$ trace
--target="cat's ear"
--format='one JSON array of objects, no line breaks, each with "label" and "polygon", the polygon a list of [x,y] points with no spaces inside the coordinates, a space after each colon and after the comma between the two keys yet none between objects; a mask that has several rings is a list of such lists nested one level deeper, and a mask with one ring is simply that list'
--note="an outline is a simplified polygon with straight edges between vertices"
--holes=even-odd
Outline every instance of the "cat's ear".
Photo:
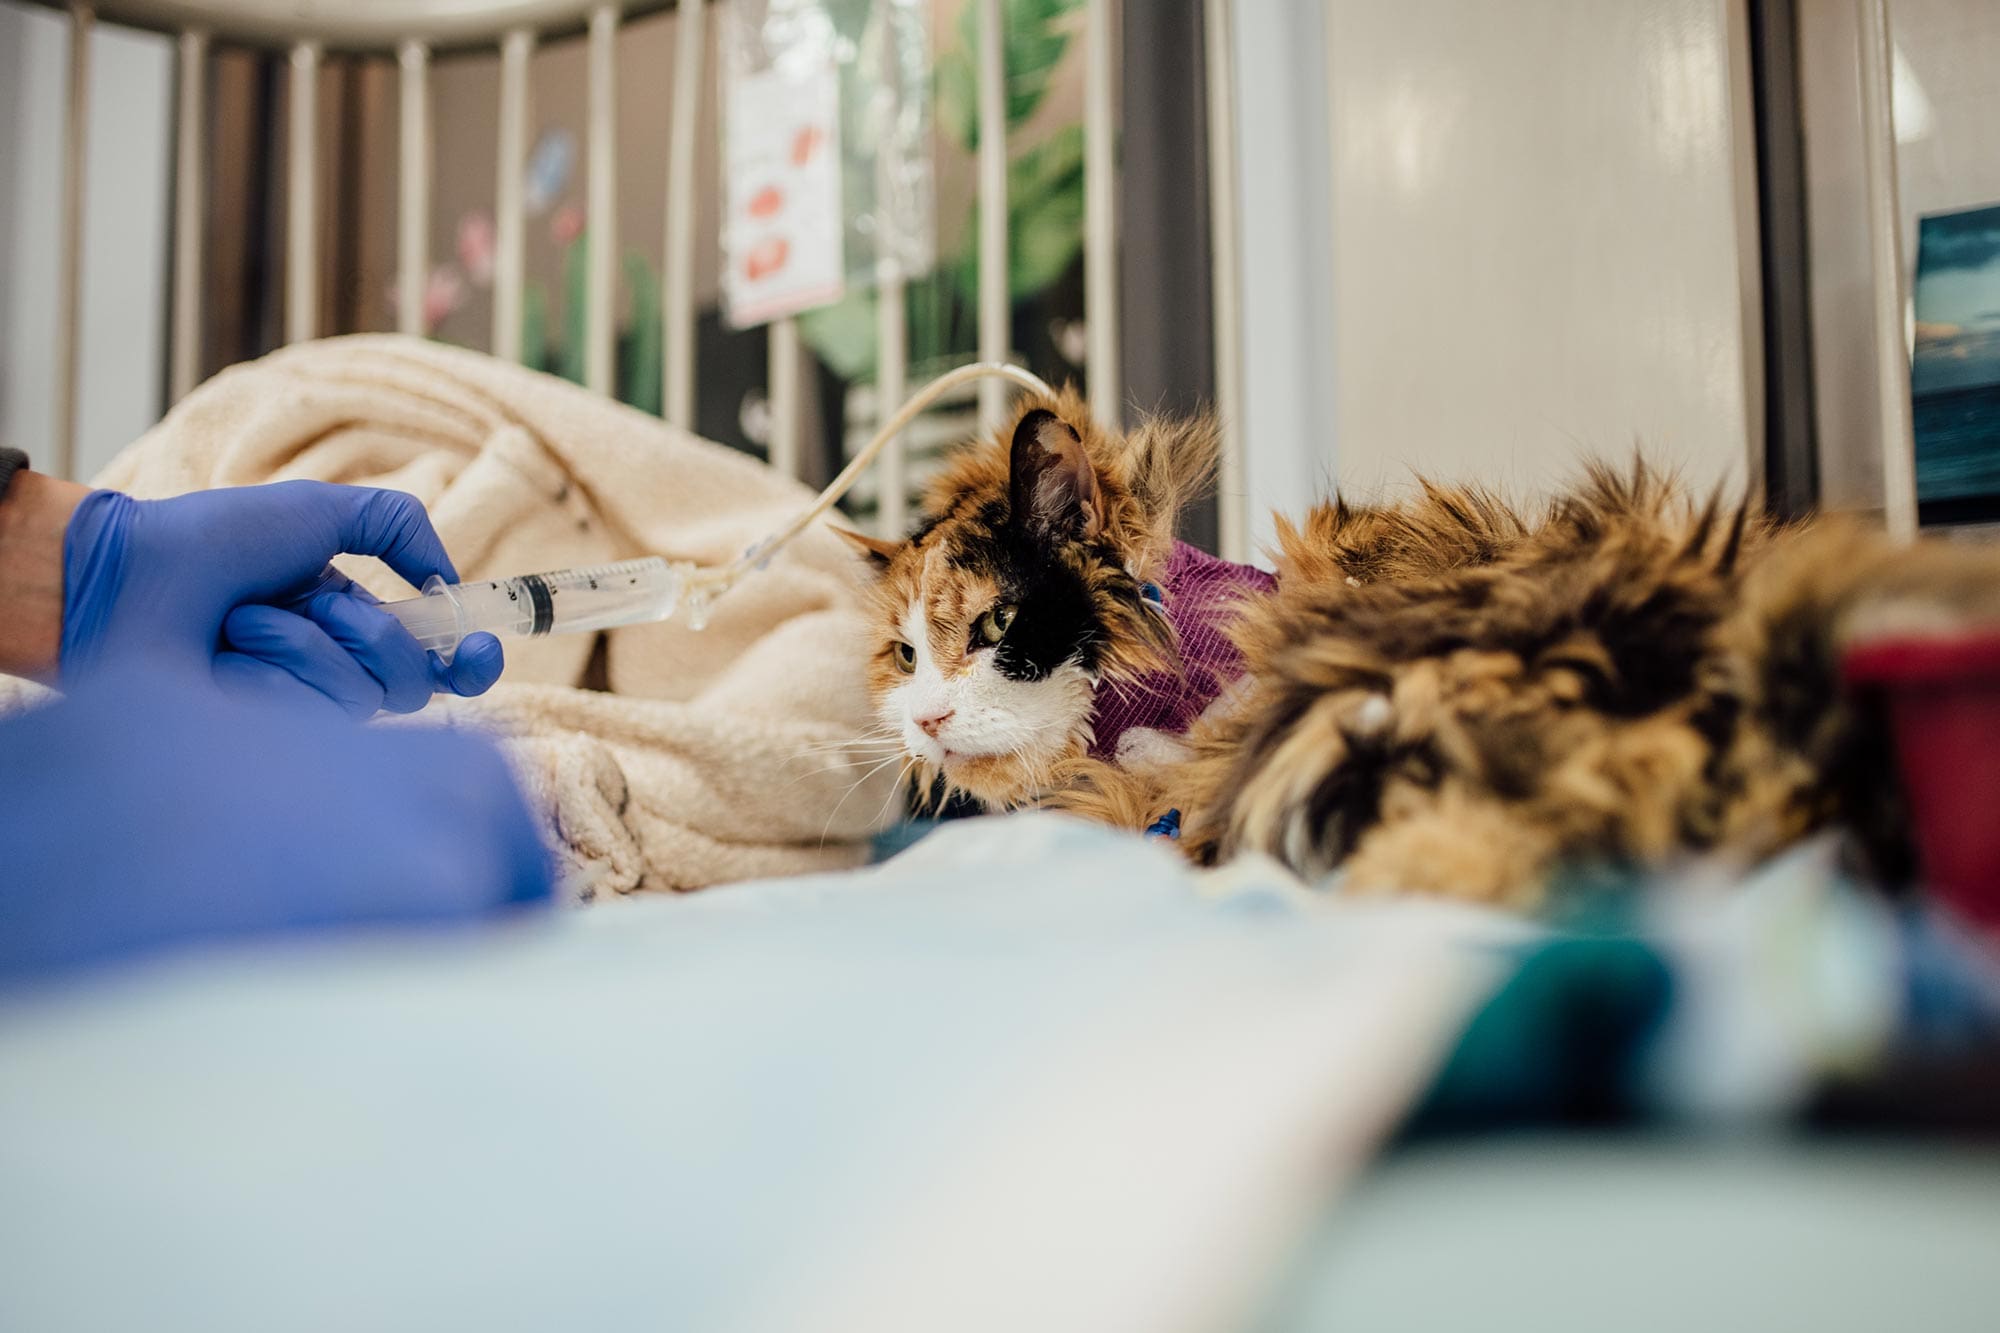
[{"label": "cat's ear", "polygon": [[833,524],[833,530],[852,544],[866,557],[872,569],[878,572],[886,569],[901,548],[901,543],[882,540]]},{"label": "cat's ear", "polygon": [[1103,498],[1096,471],[1077,432],[1048,409],[1036,409],[1026,414],[1015,429],[1010,456],[1010,502],[1014,516],[1032,531],[1057,538],[1094,537],[1104,526]]}]

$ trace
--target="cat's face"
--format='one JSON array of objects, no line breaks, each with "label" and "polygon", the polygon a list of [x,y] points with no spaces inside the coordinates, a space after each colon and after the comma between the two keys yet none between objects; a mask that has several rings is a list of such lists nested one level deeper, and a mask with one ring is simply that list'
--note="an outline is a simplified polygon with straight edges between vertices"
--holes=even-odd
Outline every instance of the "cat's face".
[{"label": "cat's face", "polygon": [[969,449],[932,492],[926,518],[910,541],[892,545],[858,538],[878,567],[871,687],[881,730],[898,741],[926,787],[938,780],[992,808],[1024,803],[1047,785],[1056,765],[1088,748],[1096,694],[1159,664],[1170,645],[1146,611],[1132,567],[1139,556],[1143,519],[1113,460],[1116,442],[1093,440],[1072,399],[1026,411],[1008,441]]},{"label": "cat's face", "polygon": [[1035,569],[1032,554],[944,538],[895,574],[893,616],[873,669],[878,720],[923,767],[987,804],[1006,804],[1045,783],[1053,765],[1088,743],[1097,677],[1093,644],[1101,635],[1081,581],[1070,569]]}]

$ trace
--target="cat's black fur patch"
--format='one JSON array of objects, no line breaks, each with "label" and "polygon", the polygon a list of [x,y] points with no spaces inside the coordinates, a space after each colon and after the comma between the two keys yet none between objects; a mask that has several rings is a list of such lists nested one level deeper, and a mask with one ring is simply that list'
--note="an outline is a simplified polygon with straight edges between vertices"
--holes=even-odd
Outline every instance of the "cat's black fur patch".
[{"label": "cat's black fur patch", "polygon": [[1030,681],[1043,679],[1065,663],[1074,660],[1086,670],[1097,670],[1097,647],[1104,641],[1105,629],[1093,606],[1089,590],[1075,572],[1058,560],[1052,546],[1010,524],[995,531],[993,542],[994,572],[1004,599],[1017,605],[1016,620],[996,649],[995,664],[1008,679]]}]

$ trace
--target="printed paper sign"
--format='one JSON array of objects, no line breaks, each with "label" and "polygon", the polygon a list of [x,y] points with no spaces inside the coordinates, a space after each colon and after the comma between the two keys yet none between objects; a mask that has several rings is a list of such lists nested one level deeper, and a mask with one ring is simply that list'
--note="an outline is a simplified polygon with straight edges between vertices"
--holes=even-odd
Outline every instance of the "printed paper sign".
[{"label": "printed paper sign", "polygon": [[724,291],[731,325],[746,328],[838,300],[842,293],[845,262],[837,71],[831,60],[817,67],[788,60],[775,69],[732,77],[725,124],[726,202]]}]

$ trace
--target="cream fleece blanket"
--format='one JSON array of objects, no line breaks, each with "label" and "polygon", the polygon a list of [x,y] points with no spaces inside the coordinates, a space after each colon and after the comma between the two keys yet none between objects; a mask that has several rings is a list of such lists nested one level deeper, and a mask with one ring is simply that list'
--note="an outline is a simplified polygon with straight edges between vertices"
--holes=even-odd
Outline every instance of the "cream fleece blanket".
[{"label": "cream fleece blanket", "polygon": [[[609,633],[605,657],[610,693],[580,688],[596,639],[588,634],[508,641],[504,682],[480,700],[440,699],[415,720],[498,731],[530,798],[543,810],[571,897],[683,888],[856,865],[895,804],[894,764],[871,776],[853,740],[867,727],[859,561],[825,528],[810,532],[716,603],[704,630],[678,620]],[[495,577],[651,555],[713,564],[731,559],[811,501],[803,487],[751,459],[549,376],[463,350],[403,337],[355,336],[299,345],[226,371],[196,390],[95,480],[145,499],[207,488],[304,478],[399,488],[422,500],[464,578]],[[376,561],[341,563],[385,600],[413,591]]]}]

